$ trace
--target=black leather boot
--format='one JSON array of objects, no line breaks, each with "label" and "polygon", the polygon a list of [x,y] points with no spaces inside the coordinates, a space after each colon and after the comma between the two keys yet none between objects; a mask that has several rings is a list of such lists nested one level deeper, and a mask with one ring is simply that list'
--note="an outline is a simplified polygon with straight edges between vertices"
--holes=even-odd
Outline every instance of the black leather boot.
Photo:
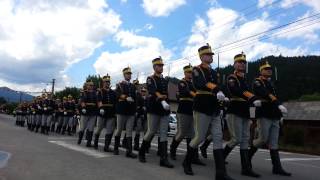
[{"label": "black leather boot", "polygon": [[253,177],[258,178],[260,177],[260,175],[256,173],[252,170],[252,166],[251,168],[250,165],[248,154],[248,150],[246,149],[240,149],[240,153],[241,159],[242,170],[241,174],[245,176]]},{"label": "black leather boot", "polygon": [[98,147],[99,137],[100,135],[99,134],[95,134],[94,143],[94,147],[93,145],[94,149],[96,149],[97,151]]},{"label": "black leather boot", "polygon": [[139,144],[140,134],[138,133],[137,132],[134,138],[134,149],[135,151],[139,151]]},{"label": "black leather boot", "polygon": [[187,148],[187,153],[183,162],[184,173],[188,175],[194,175],[192,168],[192,159],[196,150],[196,149],[189,146]]},{"label": "black leather boot", "polygon": [[179,147],[180,142],[176,141],[174,136],[171,144],[170,147],[170,157],[172,160],[176,160],[176,152],[178,145]]},{"label": "black leather boot", "polygon": [[224,153],[224,150],[222,149],[215,149],[217,150],[213,150],[214,158],[215,162],[216,172],[215,180],[233,180],[233,178],[229,177],[226,170],[225,166],[224,155],[223,157]]},{"label": "black leather boot", "polygon": [[250,167],[252,168],[252,159],[255,153],[257,152],[258,148],[256,148],[256,147],[252,145],[250,149],[249,150],[248,154],[249,162]]},{"label": "black leather boot", "polygon": [[168,160],[167,144],[167,141],[163,142],[160,142],[160,166],[169,168],[173,168],[174,167]]},{"label": "black leather boot", "polygon": [[132,152],[132,137],[127,137],[126,140],[127,138],[126,143],[127,143],[126,146],[126,151],[127,149],[126,153],[126,157],[131,158],[137,158],[137,155],[133,153]]},{"label": "black leather boot", "polygon": [[105,140],[104,151],[107,152],[112,152],[112,151],[109,147],[111,142],[112,136],[112,134],[106,134],[105,136]]},{"label": "black leather boot", "polygon": [[79,131],[79,135],[77,144],[79,144],[80,145],[83,138],[84,132],[83,131]]},{"label": "black leather boot", "polygon": [[86,132],[87,136],[87,142],[86,147],[92,147],[91,143],[92,139],[93,133],[92,131],[88,131]]},{"label": "black leather boot", "polygon": [[203,158],[207,158],[207,149],[211,142],[211,140],[206,139],[204,143],[200,146],[200,151]]},{"label": "black leather boot", "polygon": [[277,150],[270,150],[270,152],[273,168],[272,170],[273,174],[284,176],[291,176],[291,173],[286,172],[282,167],[279,155],[279,151]]},{"label": "black leather boot", "polygon": [[223,156],[225,160],[225,164],[228,164],[226,160],[227,156],[231,153],[233,148],[230,148],[227,144],[224,149],[224,151]]},{"label": "black leather boot", "polygon": [[115,136],[114,139],[115,139],[114,146],[114,155],[119,155],[119,151],[120,139],[122,137],[118,136]]},{"label": "black leather boot", "polygon": [[143,140],[143,141],[140,148],[138,156],[139,156],[139,161],[143,163],[147,162],[146,161],[146,159],[145,154],[148,147],[148,145],[150,142]]}]

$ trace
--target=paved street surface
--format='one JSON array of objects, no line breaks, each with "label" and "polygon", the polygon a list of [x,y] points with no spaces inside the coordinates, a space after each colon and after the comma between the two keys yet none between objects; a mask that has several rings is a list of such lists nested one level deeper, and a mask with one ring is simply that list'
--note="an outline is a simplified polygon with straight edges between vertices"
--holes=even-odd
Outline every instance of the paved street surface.
[{"label": "paved street surface", "polygon": [[[107,179],[122,180],[136,179],[143,180],[187,180],[191,179],[204,180],[212,180],[214,175],[214,164],[212,154],[212,147],[208,148],[209,158],[203,160],[207,164],[206,168],[193,165],[195,176],[188,176],[184,175],[181,165],[186,149],[186,144],[182,143],[179,148],[177,161],[171,161],[175,164],[175,169],[169,169],[163,168],[158,165],[159,159],[156,155],[156,145],[154,141],[151,152],[147,157],[147,163],[143,164],[136,159],[130,159],[126,158],[124,149],[121,149],[119,157],[109,153],[102,152],[103,139],[100,139],[100,151],[86,148],[84,145],[78,146],[76,142],[77,137],[54,135],[47,136],[30,132],[25,128],[18,127],[14,125],[14,118],[6,115],[0,114],[0,180],[56,180],[60,179],[65,180],[109,180]],[[262,175],[261,180],[279,179],[280,180],[316,180],[320,179],[320,156],[315,156],[281,152],[282,163],[285,169],[294,174],[291,178],[272,175],[270,157],[268,151],[259,151],[254,158],[253,162],[255,171]],[[227,170],[232,177],[238,180],[255,179],[246,177],[240,175],[240,165],[239,150],[237,147],[228,158]]]}]

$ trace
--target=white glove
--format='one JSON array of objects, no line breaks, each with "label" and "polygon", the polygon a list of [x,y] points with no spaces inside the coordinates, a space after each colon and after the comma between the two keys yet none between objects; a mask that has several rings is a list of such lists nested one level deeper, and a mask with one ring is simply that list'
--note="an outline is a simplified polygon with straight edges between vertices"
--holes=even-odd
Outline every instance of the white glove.
[{"label": "white glove", "polygon": [[284,119],[282,117],[280,120],[280,125],[283,125]]},{"label": "white glove", "polygon": [[255,107],[261,107],[261,100],[255,100],[253,103]]},{"label": "white glove", "polygon": [[47,107],[44,107],[44,111],[47,111]]},{"label": "white glove", "polygon": [[36,112],[33,112],[33,114],[36,114]]},{"label": "white glove", "polygon": [[64,112],[64,115],[67,115],[67,112]]},{"label": "white glove", "polygon": [[132,97],[128,97],[125,99],[129,102],[134,102],[133,98]]},{"label": "white glove", "polygon": [[41,108],[39,104],[37,107],[40,111]]},{"label": "white glove", "polygon": [[103,115],[104,115],[105,112],[104,109],[100,109],[100,114]]},{"label": "white glove", "polygon": [[170,110],[170,106],[167,102],[163,100],[162,102],[161,100],[161,103],[164,109],[166,110]]},{"label": "white glove", "polygon": [[225,97],[224,100],[225,102],[229,102],[231,100],[227,97]]},{"label": "white glove", "polygon": [[82,109],[82,113],[85,114],[86,114],[86,109]]},{"label": "white glove", "polygon": [[281,105],[278,106],[278,107],[281,112],[283,116],[286,116],[288,112],[287,113],[287,108],[285,106]]},{"label": "white glove", "polygon": [[225,97],[224,93],[221,91],[220,90],[217,94],[217,97],[218,101],[224,101]]}]

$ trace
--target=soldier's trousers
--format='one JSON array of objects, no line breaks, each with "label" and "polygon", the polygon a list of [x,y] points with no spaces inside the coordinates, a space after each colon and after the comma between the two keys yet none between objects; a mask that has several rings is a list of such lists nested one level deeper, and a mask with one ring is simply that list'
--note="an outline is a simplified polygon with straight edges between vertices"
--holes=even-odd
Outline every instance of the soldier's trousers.
[{"label": "soldier's trousers", "polygon": [[95,131],[95,135],[96,134],[100,135],[101,131],[105,128],[106,128],[106,134],[112,134],[114,130],[115,120],[115,118],[107,118],[99,116],[97,118],[97,127]]},{"label": "soldier's trousers", "polygon": [[63,119],[63,127],[67,127],[67,126],[71,128],[74,126],[75,126],[76,122],[75,118],[72,116],[64,116]]},{"label": "soldier's trousers", "polygon": [[168,129],[169,123],[169,115],[161,116],[154,114],[148,113],[147,116],[148,126],[147,131],[143,139],[146,141],[151,142],[153,137],[154,137],[155,133],[159,130],[160,142],[166,142],[167,140]]},{"label": "soldier's trousers", "polygon": [[274,149],[277,150],[278,148],[278,143],[280,124],[278,123],[280,123],[278,119],[260,118],[257,123],[258,123],[258,131],[259,133],[258,138],[253,141],[253,145],[258,148],[264,145],[264,144],[268,144],[270,149]]},{"label": "soldier's trousers", "polygon": [[93,132],[95,124],[96,118],[96,116],[94,115],[89,115],[91,116],[85,115],[81,115],[80,122],[80,131],[84,131],[86,129],[89,131]]},{"label": "soldier's trousers", "polygon": [[184,114],[178,113],[177,116],[177,132],[175,136],[175,140],[179,142],[185,138],[193,138],[194,136],[194,123],[193,116],[191,115]]},{"label": "soldier's trousers", "polygon": [[194,127],[195,135],[192,139],[190,143],[190,147],[195,148],[206,139],[207,135],[208,127],[209,129],[211,124],[211,129],[210,129],[212,136],[213,144],[213,148],[214,150],[223,148],[223,137],[221,120],[218,114],[217,116],[214,115],[210,116],[206,114],[195,111],[193,112],[194,122]]},{"label": "soldier's trousers", "polygon": [[58,127],[62,127],[63,125],[64,117],[60,115],[58,116],[56,116],[57,125]]},{"label": "soldier's trousers", "polygon": [[39,127],[42,123],[42,114],[36,114],[35,123],[35,125],[39,125]]},{"label": "soldier's trousers", "polygon": [[44,114],[42,116],[41,122],[41,126],[50,126],[51,125],[52,115],[48,115]]},{"label": "soldier's trousers", "polygon": [[136,121],[137,121],[136,124],[136,128],[135,129],[136,133],[144,132],[144,134],[147,130],[147,123],[143,121],[145,120],[142,118],[137,118]]},{"label": "soldier's trousers", "polygon": [[132,137],[132,133],[134,124],[134,120],[135,116],[134,115],[130,116],[126,115],[121,115],[117,114],[117,127],[115,132],[115,136],[121,136],[122,131],[125,127],[126,131],[126,137]]},{"label": "soldier's trousers", "polygon": [[227,146],[231,148],[233,148],[237,145],[240,144],[240,149],[248,149],[250,136],[250,120],[247,118],[245,118],[238,116],[234,114],[227,114],[226,117],[230,135],[231,140],[227,143]]},{"label": "soldier's trousers", "polygon": [[28,115],[27,122],[27,124],[32,124],[32,121],[33,115]]}]

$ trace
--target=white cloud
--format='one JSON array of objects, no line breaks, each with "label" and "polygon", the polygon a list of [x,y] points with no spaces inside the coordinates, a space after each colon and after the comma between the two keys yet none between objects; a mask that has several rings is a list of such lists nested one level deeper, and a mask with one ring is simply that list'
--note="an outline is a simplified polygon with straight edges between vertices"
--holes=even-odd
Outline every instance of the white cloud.
[{"label": "white cloud", "polygon": [[259,0],[258,3],[258,7],[262,7],[267,6],[272,4],[277,0]]},{"label": "white cloud", "polygon": [[[320,30],[320,26],[319,22],[317,18],[313,18],[309,19],[306,19],[301,21],[297,24],[293,24],[288,26],[285,31],[279,32],[278,38],[282,38],[289,39],[297,38],[306,40],[308,44],[312,44],[320,42],[319,41],[319,36],[317,32],[318,31]],[[302,16],[303,17],[298,17],[297,20],[306,18],[312,15],[312,13],[308,12],[307,13]]]},{"label": "white cloud", "polygon": [[151,60],[159,56],[163,58],[165,63],[169,61],[166,61],[171,58],[171,51],[163,47],[162,41],[157,38],[153,37],[140,36],[128,31],[121,31],[116,34],[115,38],[122,48],[127,48],[129,49],[124,51],[113,53],[107,51],[102,53],[101,55],[94,64],[95,69],[98,74],[104,75],[108,73],[112,76],[113,84],[122,79],[122,69],[128,66],[132,67],[133,74],[132,78],[136,78],[139,72],[139,81],[144,82],[147,76],[152,73],[152,65]]},{"label": "white cloud", "polygon": [[311,8],[315,11],[320,11],[320,1],[318,0],[285,0],[281,3],[281,7],[285,8],[289,8],[298,4],[303,4],[310,7]]},{"label": "white cloud", "polygon": [[181,6],[187,3],[186,2],[185,0],[143,0],[143,2],[142,6],[147,14],[154,17],[167,16],[176,9]]},{"label": "white cloud", "polygon": [[[291,49],[278,44],[257,40],[248,42],[244,41],[240,43],[241,47],[237,44],[233,44],[229,46],[224,45],[234,42],[237,40],[245,38],[267,30],[275,26],[278,22],[270,21],[264,16],[251,20],[246,20],[241,14],[230,9],[222,8],[210,8],[207,12],[207,17],[200,17],[196,20],[192,29],[192,33],[182,54],[183,57],[188,57],[186,64],[190,62],[194,65],[200,63],[197,53],[198,48],[208,42],[214,48],[222,46],[225,47],[213,50],[216,52],[220,52],[220,65],[225,66],[233,63],[233,56],[239,53],[245,52],[249,61],[255,60],[264,56],[273,55],[302,55],[307,53],[307,49],[305,49],[298,47]],[[217,66],[217,53],[214,57],[214,62],[213,66]],[[223,24],[222,20],[229,22]],[[186,61],[184,59],[180,61]]]},{"label": "white cloud", "polygon": [[118,29],[121,23],[120,16],[107,6],[104,0],[58,0],[54,1],[40,0],[23,0],[19,1],[11,0],[2,0],[0,3],[0,57],[1,61],[0,68],[0,79],[5,82],[10,82],[22,87],[31,87],[42,82],[46,82],[53,78],[57,78],[57,82],[63,82],[61,86],[68,84],[66,76],[64,72],[70,65],[88,57],[92,54],[95,49],[103,44],[103,39],[115,33]]}]

